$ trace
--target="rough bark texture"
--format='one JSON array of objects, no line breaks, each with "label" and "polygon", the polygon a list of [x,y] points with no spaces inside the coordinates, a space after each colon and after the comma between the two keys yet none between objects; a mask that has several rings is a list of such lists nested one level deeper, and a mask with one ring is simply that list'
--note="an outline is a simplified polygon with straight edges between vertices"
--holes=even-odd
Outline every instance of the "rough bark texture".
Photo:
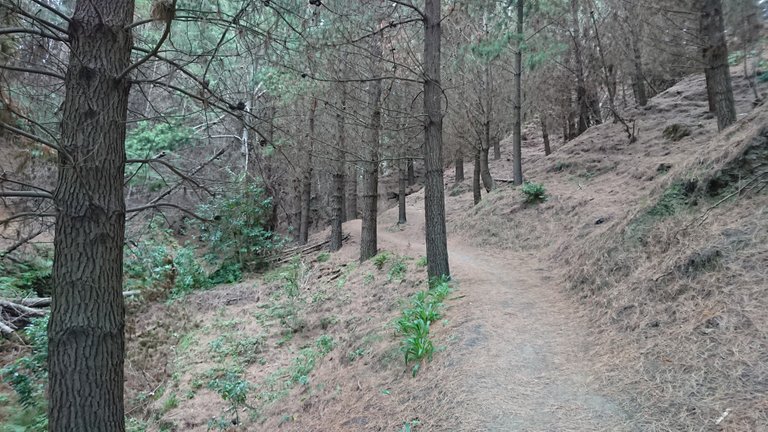
[{"label": "rough bark texture", "polygon": [[122,292],[122,272],[125,223],[125,207],[123,187],[125,164],[125,142],[129,86],[128,78],[115,81],[129,65],[132,46],[131,30],[127,27],[133,19],[134,0],[79,0],[76,5],[69,30],[71,52],[65,82],[66,95],[62,106],[61,141],[63,151],[59,155],[58,183],[54,196],[57,213],[54,247],[53,290],[49,335],[49,431],[124,431],[123,389],[124,385],[124,306]]},{"label": "rough bark texture", "polygon": [[302,245],[307,243],[309,234],[311,205],[313,167],[313,157],[315,133],[315,117],[317,106],[317,99],[313,98],[310,106],[309,119],[308,149],[301,184],[300,213],[300,226],[298,243]]},{"label": "rough bark texture", "polygon": [[542,116],[541,121],[542,135],[544,143],[544,148],[545,156],[549,156],[551,153],[551,149],[547,121],[546,117]]},{"label": "rough bark texture", "polygon": [[515,54],[515,69],[514,84],[515,92],[513,148],[513,176],[515,184],[519,185],[523,183],[522,164],[522,71],[522,39],[524,36],[523,29],[524,7],[524,0],[518,0],[517,5],[517,26],[518,42]]},{"label": "rough bark texture", "polygon": [[359,218],[358,211],[358,185],[359,171],[356,163],[347,159],[347,165],[348,169],[347,173],[346,190],[346,198],[345,200],[347,216],[347,220],[354,220]]},{"label": "rough bark texture", "polygon": [[500,141],[498,138],[494,140],[493,150],[494,148],[494,160],[500,160],[501,158]]},{"label": "rough bark texture", "polygon": [[474,162],[473,179],[472,185],[474,204],[476,205],[480,202],[482,198],[480,174],[481,170],[480,163],[480,152],[476,150],[474,158]]},{"label": "rough bark texture", "polygon": [[728,61],[728,50],[725,35],[721,0],[698,0],[701,15],[700,20],[700,26],[703,48],[703,56],[710,106],[715,108],[718,122],[718,128],[722,130],[736,121],[736,113],[729,66]]},{"label": "rough bark texture", "polygon": [[450,276],[447,245],[443,175],[442,134],[442,115],[441,64],[441,0],[425,0],[424,15],[425,34],[424,49],[424,80],[425,136],[424,154],[426,175],[425,180],[425,205],[426,245],[429,277]]},{"label": "rough bark texture", "polygon": [[[364,163],[362,202],[362,224],[360,246],[360,261],[366,261],[377,254],[377,215],[378,197],[379,147],[381,123],[381,106],[382,84],[381,80],[375,80],[370,83],[369,94],[369,104],[371,108],[371,117],[369,127],[369,138],[366,144],[366,154]],[[380,35],[374,38],[372,52],[377,53],[379,58],[382,49]],[[379,69],[374,66],[374,70]]]},{"label": "rough bark texture", "polygon": [[455,182],[458,183],[464,181],[465,178],[464,173],[464,163],[463,156],[459,150],[456,155],[455,164]]},{"label": "rough bark texture", "polygon": [[337,127],[337,142],[335,152],[332,194],[331,225],[331,235],[329,245],[330,251],[338,251],[342,246],[342,224],[344,221],[344,203],[345,163],[346,136],[345,123],[345,114],[347,98],[346,83],[339,83],[338,88],[341,100],[341,109],[336,113]]}]

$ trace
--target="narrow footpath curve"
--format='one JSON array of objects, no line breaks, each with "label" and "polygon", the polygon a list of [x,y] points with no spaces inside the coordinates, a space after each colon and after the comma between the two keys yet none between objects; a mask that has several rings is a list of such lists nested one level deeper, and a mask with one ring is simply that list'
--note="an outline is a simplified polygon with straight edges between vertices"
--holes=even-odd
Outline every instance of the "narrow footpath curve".
[{"label": "narrow footpath curve", "polygon": [[[450,430],[471,431],[631,431],[628,416],[612,401],[602,395],[590,366],[583,333],[584,325],[573,311],[574,305],[560,289],[548,282],[545,266],[535,256],[501,251],[479,250],[452,239],[448,244],[453,277],[459,282],[461,299],[452,303],[448,313],[457,337],[455,344],[445,352],[436,355],[450,357],[447,367],[451,370],[441,376],[452,378],[436,380],[446,406],[435,411],[453,418],[444,421],[453,426]],[[393,226],[392,211],[383,214],[379,232],[382,247],[417,256],[424,253],[423,212],[420,208],[409,207],[409,225],[401,231],[384,228]]]}]

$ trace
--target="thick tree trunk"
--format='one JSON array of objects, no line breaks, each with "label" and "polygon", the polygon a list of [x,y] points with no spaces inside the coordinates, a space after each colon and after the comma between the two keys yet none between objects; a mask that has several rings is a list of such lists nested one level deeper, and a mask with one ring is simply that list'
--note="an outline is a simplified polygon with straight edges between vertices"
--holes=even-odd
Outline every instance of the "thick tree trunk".
[{"label": "thick tree trunk", "polygon": [[549,135],[547,124],[547,120],[545,116],[541,114],[541,121],[542,135],[544,143],[544,148],[545,156],[549,156],[552,153],[551,150]]},{"label": "thick tree trunk", "polygon": [[496,139],[495,138],[493,147],[494,151],[494,160],[500,160],[501,158],[501,154],[500,145],[501,141],[500,139]]},{"label": "thick tree trunk", "polygon": [[515,67],[514,82],[515,94],[513,146],[513,170],[514,184],[519,185],[523,183],[522,163],[522,67],[522,50],[524,34],[523,31],[524,6],[524,0],[518,0],[517,5],[517,29],[518,39],[517,48],[515,54]]},{"label": "thick tree trunk", "polygon": [[[377,213],[378,197],[379,147],[381,123],[381,104],[382,80],[376,80],[370,83],[369,104],[372,110],[369,128],[369,138],[366,147],[367,154],[364,164],[362,204],[362,225],[360,245],[360,261],[366,261],[377,254]],[[380,35],[374,37],[374,46],[372,50],[379,58],[382,48]],[[378,66],[373,68],[378,71]]]},{"label": "thick tree trunk", "polygon": [[721,0],[698,0],[701,15],[700,22],[700,28],[703,46],[703,57],[707,80],[707,86],[710,103],[710,107],[714,107],[717,117],[719,130],[724,129],[736,121],[736,113],[729,66],[728,61],[728,51],[723,20]]},{"label": "thick tree trunk", "polygon": [[337,125],[337,144],[335,150],[332,199],[331,234],[329,245],[329,249],[335,252],[342,248],[342,224],[344,221],[344,204],[345,162],[346,137],[345,124],[345,114],[347,98],[346,84],[342,82],[338,84],[341,101],[340,108],[336,115]]},{"label": "thick tree trunk", "polygon": [[313,98],[310,106],[309,117],[308,149],[302,178],[301,189],[301,206],[299,240],[299,244],[303,245],[307,243],[309,234],[311,206],[313,168],[313,158],[315,134],[315,117],[317,106],[317,99]]},{"label": "thick tree trunk", "polygon": [[57,214],[54,243],[53,296],[48,334],[49,406],[49,431],[124,431],[124,305],[122,292],[125,221],[124,181],[126,125],[130,77],[122,77],[122,72],[129,68],[132,46],[131,24],[134,10],[134,0],[78,0],[68,31],[70,42],[69,64],[65,80],[65,98],[62,106],[61,139],[62,150],[59,154],[58,182],[54,197]]},{"label": "thick tree trunk", "polygon": [[404,168],[405,163],[400,159],[398,162],[399,183],[398,192],[398,224],[404,224],[407,222],[406,205],[406,193],[407,173],[405,167]]},{"label": "thick tree trunk", "polygon": [[459,183],[465,180],[464,172],[464,164],[463,155],[461,151],[457,151],[455,161],[455,183]]},{"label": "thick tree trunk", "polygon": [[481,162],[480,164],[481,157],[479,151],[475,151],[474,160],[473,180],[472,184],[474,204],[476,205],[480,202],[482,198],[481,185]]},{"label": "thick tree trunk", "polygon": [[429,277],[450,276],[447,243],[447,232],[445,222],[445,209],[443,175],[442,136],[442,116],[441,59],[441,0],[425,0],[424,15],[425,34],[424,45],[424,79],[425,138],[424,153],[426,174],[425,183],[425,206],[426,246]]}]

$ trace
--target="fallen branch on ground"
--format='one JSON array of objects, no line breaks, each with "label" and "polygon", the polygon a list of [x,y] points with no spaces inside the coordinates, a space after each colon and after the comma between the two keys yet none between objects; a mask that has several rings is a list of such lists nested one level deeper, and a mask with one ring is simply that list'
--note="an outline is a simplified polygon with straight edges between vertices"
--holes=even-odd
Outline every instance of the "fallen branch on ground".
[{"label": "fallen branch on ground", "polygon": [[[5,299],[0,299],[0,336],[8,337],[18,330],[22,329],[31,323],[31,319],[45,317],[49,311],[42,309],[51,306],[51,297],[43,298]],[[127,291],[122,293],[124,297],[131,297],[139,295],[141,291]]]}]

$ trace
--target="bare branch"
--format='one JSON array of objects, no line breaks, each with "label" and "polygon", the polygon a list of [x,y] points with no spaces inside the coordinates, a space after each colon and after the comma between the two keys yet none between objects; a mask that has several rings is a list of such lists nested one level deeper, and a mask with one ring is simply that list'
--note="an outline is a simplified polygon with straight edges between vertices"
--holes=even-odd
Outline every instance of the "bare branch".
[{"label": "bare branch", "polygon": [[126,210],[126,213],[133,213],[140,212],[152,209],[158,209],[166,207],[176,209],[194,218],[203,222],[213,222],[214,220],[205,218],[197,214],[190,210],[175,204],[169,203],[155,203],[153,204],[149,204]]}]

